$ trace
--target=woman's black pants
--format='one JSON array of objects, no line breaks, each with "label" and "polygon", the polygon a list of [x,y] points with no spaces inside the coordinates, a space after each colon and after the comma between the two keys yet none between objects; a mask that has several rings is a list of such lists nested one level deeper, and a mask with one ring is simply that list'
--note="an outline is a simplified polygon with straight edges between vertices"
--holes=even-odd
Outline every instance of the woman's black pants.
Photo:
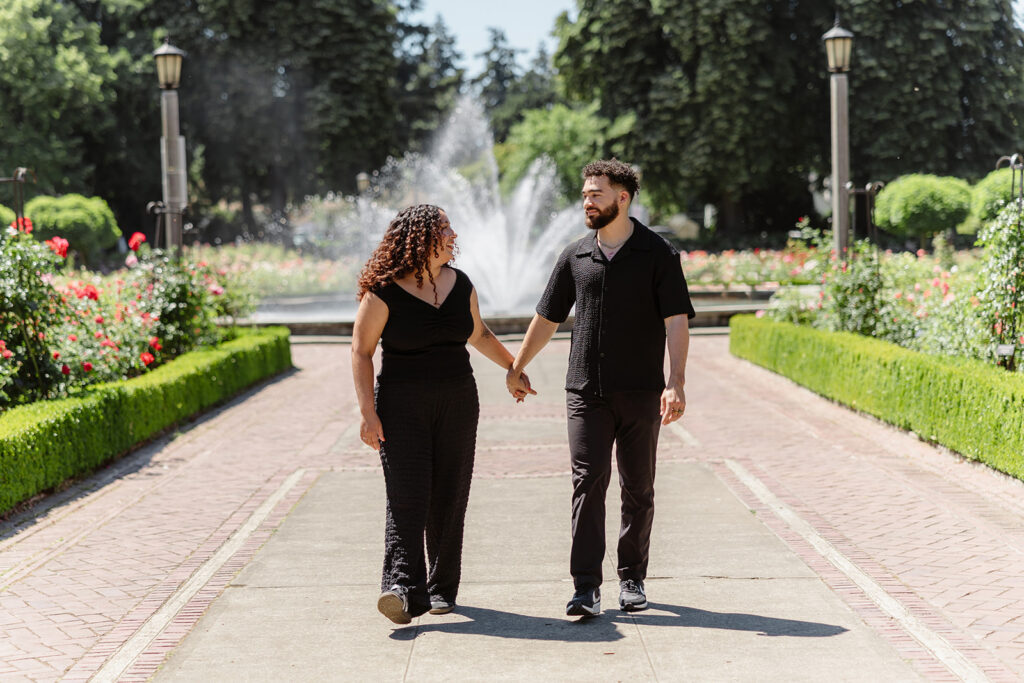
[{"label": "woman's black pants", "polygon": [[621,490],[620,530],[617,548],[617,572],[620,579],[646,579],[654,511],[654,483],[657,444],[660,428],[660,391],[627,391],[598,396],[567,391],[567,420],[572,473],[572,510],[570,570],[576,589],[599,587],[602,581],[602,564],[605,552],[605,498],[611,475],[612,446],[614,442]]},{"label": "woman's black pants", "polygon": [[429,610],[431,598],[455,601],[460,581],[464,523],[472,476],[479,411],[477,388],[472,374],[438,382],[377,384],[375,400],[376,410],[382,423],[385,440],[380,450],[387,496],[384,561],[381,586],[384,591],[397,584],[408,589],[410,614],[417,616]]}]

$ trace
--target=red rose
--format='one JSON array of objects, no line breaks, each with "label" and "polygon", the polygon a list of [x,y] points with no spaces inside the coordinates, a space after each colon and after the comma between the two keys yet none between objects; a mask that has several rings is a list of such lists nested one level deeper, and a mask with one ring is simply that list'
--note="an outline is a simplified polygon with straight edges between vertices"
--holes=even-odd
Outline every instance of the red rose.
[{"label": "red rose", "polygon": [[147,366],[155,361],[155,357],[151,353],[147,352],[142,352],[139,357],[146,367]]},{"label": "red rose", "polygon": [[60,355],[60,353],[58,352],[53,352],[53,358],[54,360],[59,359]]},{"label": "red rose", "polygon": [[68,365],[64,364],[61,369],[62,374],[67,375],[65,376],[70,375],[71,371]]},{"label": "red rose", "polygon": [[77,341],[78,337],[74,334],[72,334],[68,336],[68,339],[73,342]]},{"label": "red rose", "polygon": [[150,347],[157,351],[161,351],[162,347],[157,337],[152,337],[149,342]]},{"label": "red rose", "polygon": [[69,241],[58,236],[56,236],[48,240],[43,241],[53,252],[62,257],[66,257],[69,245]]},{"label": "red rose", "polygon": [[140,232],[135,232],[130,236],[128,243],[129,248],[133,251],[136,251],[140,248],[141,244],[145,242],[146,238],[144,234]]},{"label": "red rose", "polygon": [[5,348],[0,353],[0,355],[2,355],[4,359],[8,359],[12,357],[13,353],[9,350]]},{"label": "red rose", "polygon": [[87,361],[83,362],[82,367],[85,372],[89,372],[93,370],[93,364],[90,362]]},{"label": "red rose", "polygon": [[102,316],[98,315],[95,317],[95,321],[97,324],[101,324],[104,322],[104,318]]}]

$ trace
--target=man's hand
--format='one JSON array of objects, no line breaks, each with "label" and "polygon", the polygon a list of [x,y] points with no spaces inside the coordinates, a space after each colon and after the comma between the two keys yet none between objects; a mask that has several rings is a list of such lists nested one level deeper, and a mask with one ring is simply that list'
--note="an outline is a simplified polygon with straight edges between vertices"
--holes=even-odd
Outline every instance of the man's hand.
[{"label": "man's hand", "polygon": [[537,392],[531,388],[529,379],[525,372],[515,372],[514,366],[509,368],[506,377],[506,386],[510,394],[519,402],[523,402],[527,395],[532,394],[536,396]]},{"label": "man's hand", "polygon": [[681,418],[685,411],[686,404],[685,393],[682,386],[677,387],[670,384],[662,393],[660,401],[660,414],[662,418],[662,424],[667,425]]}]

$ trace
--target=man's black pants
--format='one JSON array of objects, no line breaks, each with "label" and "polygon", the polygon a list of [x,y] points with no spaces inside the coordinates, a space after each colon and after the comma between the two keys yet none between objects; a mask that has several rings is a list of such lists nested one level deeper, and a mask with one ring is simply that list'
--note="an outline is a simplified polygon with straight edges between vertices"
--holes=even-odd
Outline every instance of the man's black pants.
[{"label": "man's black pants", "polygon": [[620,579],[645,580],[647,571],[654,506],[654,487],[656,452],[660,425],[660,391],[639,391],[619,392],[600,396],[571,392],[567,393],[568,432],[572,467],[572,540],[570,569],[576,589],[596,587],[602,583],[602,563],[605,551],[605,497],[611,474],[612,445],[614,441],[621,489],[621,519],[617,555],[617,572]]},{"label": "man's black pants", "polygon": [[381,585],[383,591],[398,583],[408,589],[410,614],[417,616],[429,610],[431,597],[455,602],[460,582],[464,524],[472,477],[479,410],[477,388],[472,374],[438,382],[377,385],[375,405],[383,426],[385,440],[380,450],[387,496],[385,531],[385,552]]}]

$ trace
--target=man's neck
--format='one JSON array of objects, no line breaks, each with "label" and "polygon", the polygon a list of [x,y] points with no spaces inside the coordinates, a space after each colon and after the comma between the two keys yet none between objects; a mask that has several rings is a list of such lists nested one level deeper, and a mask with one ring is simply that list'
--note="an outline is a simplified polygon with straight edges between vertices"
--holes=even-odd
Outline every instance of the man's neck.
[{"label": "man's neck", "polygon": [[597,236],[599,241],[610,248],[616,248],[626,241],[631,235],[633,228],[633,224],[628,215],[621,213],[611,223],[598,230]]}]

